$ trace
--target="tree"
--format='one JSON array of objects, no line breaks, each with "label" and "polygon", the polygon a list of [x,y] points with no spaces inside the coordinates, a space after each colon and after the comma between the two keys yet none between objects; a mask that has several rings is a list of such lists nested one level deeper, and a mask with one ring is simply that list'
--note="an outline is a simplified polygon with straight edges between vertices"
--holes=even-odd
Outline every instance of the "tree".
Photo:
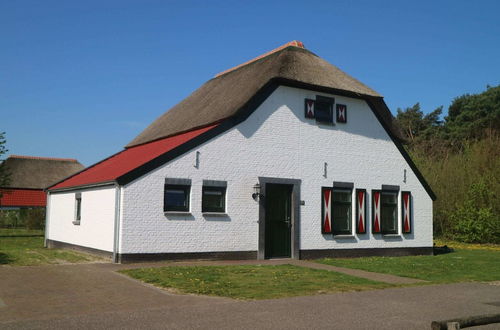
[{"label": "tree", "polygon": [[407,137],[411,144],[420,137],[428,138],[438,133],[438,129],[443,125],[439,118],[442,113],[442,106],[424,116],[419,103],[417,103],[413,106],[405,109],[398,108],[396,118],[398,123]]},{"label": "tree", "polygon": [[[7,168],[6,168],[3,156],[8,152],[6,145],[5,132],[0,132],[0,187],[4,187],[8,185],[10,181],[10,174]],[[0,199],[2,196],[2,191],[0,188]]]},{"label": "tree", "polygon": [[461,141],[469,139],[478,139],[482,138],[487,130],[492,131],[498,131],[500,128],[500,85],[495,87],[487,86],[487,90],[478,94],[465,94],[454,99],[448,110],[448,115],[445,120],[447,139],[454,141]]}]

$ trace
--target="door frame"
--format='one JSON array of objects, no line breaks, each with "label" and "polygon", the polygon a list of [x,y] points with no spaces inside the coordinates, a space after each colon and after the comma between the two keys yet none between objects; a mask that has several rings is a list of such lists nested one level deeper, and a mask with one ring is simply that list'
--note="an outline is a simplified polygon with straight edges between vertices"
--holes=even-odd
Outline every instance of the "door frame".
[{"label": "door frame", "polygon": [[266,184],[281,184],[293,186],[291,200],[292,200],[291,219],[291,259],[299,259],[300,239],[300,190],[301,180],[297,179],[290,179],[266,177],[258,177],[260,188],[261,197],[259,199],[259,227],[258,250],[257,258],[261,260],[265,258],[265,229],[266,225],[265,218],[265,206]]}]

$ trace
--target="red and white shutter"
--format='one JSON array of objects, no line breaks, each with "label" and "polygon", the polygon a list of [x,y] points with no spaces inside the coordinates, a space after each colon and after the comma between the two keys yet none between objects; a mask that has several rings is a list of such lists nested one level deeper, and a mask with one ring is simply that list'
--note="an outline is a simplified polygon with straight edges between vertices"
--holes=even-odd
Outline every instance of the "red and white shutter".
[{"label": "red and white shutter", "polygon": [[381,233],[381,219],[380,217],[381,213],[381,209],[380,205],[381,201],[381,191],[379,190],[372,190],[372,233]]},{"label": "red and white shutter", "polygon": [[346,123],[347,121],[347,109],[346,105],[341,104],[337,104],[336,107],[336,117],[337,122],[342,123]]},{"label": "red and white shutter", "polygon": [[332,188],[328,187],[322,187],[322,233],[324,234],[328,234],[332,233],[331,218],[331,204]]},{"label": "red and white shutter", "polygon": [[315,118],[315,112],[314,114],[315,108],[315,100],[309,99],[305,99],[305,117],[308,118]]},{"label": "red and white shutter", "polygon": [[356,189],[356,231],[358,234],[362,234],[366,233],[366,190],[364,189]]},{"label": "red and white shutter", "polygon": [[402,229],[403,233],[411,233],[411,192],[406,191],[402,191]]}]

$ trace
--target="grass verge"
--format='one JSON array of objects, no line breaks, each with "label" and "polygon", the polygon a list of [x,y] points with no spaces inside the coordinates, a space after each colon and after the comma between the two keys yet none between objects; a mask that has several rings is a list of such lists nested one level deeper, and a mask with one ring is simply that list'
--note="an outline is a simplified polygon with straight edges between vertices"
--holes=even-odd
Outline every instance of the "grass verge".
[{"label": "grass verge", "polygon": [[500,280],[500,250],[474,249],[456,249],[455,252],[432,256],[385,257],[372,257],[348,259],[331,259],[329,258],[317,260],[320,263],[337,266],[357,269],[425,280],[434,283],[447,283],[473,281],[493,281]]},{"label": "grass verge", "polygon": [[442,239],[434,239],[434,241],[437,246],[441,246],[446,245],[450,247],[455,249],[468,250],[485,250],[500,251],[500,246],[499,244],[495,244],[485,243],[481,244],[465,243],[454,241]]},{"label": "grass verge", "polygon": [[59,264],[85,262],[100,260],[100,258],[85,254],[67,250],[55,249],[48,249],[43,247],[44,240],[43,233],[35,232],[29,232],[25,230],[8,230],[2,229],[0,232],[0,265],[25,266],[48,264]]},{"label": "grass verge", "polygon": [[268,299],[336,292],[347,291],[357,291],[390,287],[391,285],[350,276],[334,272],[307,268],[290,265],[258,265],[254,266],[194,266],[190,267],[174,266],[169,267],[122,270],[120,272],[139,280],[159,287],[173,289],[178,292],[184,293],[220,296],[238,299]]},{"label": "grass verge", "polygon": [[43,230],[35,229],[25,229],[21,228],[15,229],[0,228],[0,237],[7,237],[32,236],[37,236],[41,237],[45,235]]}]

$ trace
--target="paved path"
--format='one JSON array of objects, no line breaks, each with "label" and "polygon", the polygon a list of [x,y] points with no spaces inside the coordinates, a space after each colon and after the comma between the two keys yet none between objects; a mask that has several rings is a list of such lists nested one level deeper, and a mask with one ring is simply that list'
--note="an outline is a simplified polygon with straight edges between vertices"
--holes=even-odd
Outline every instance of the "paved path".
[{"label": "paved path", "polygon": [[[205,328],[230,329],[238,328],[247,329],[261,328],[266,329],[334,328],[343,329],[429,329],[431,321],[471,315],[500,313],[500,284],[465,283],[448,285],[434,285],[321,295],[258,301],[242,301],[220,298],[172,294],[128,278],[114,271],[118,269],[147,265],[86,264],[31,267],[0,267],[0,296],[5,306],[0,307],[0,329],[58,329],[79,328],[83,329],[166,328],[201,329]],[[275,264],[290,262],[272,260]],[[499,329],[498,324],[486,328]]]}]

